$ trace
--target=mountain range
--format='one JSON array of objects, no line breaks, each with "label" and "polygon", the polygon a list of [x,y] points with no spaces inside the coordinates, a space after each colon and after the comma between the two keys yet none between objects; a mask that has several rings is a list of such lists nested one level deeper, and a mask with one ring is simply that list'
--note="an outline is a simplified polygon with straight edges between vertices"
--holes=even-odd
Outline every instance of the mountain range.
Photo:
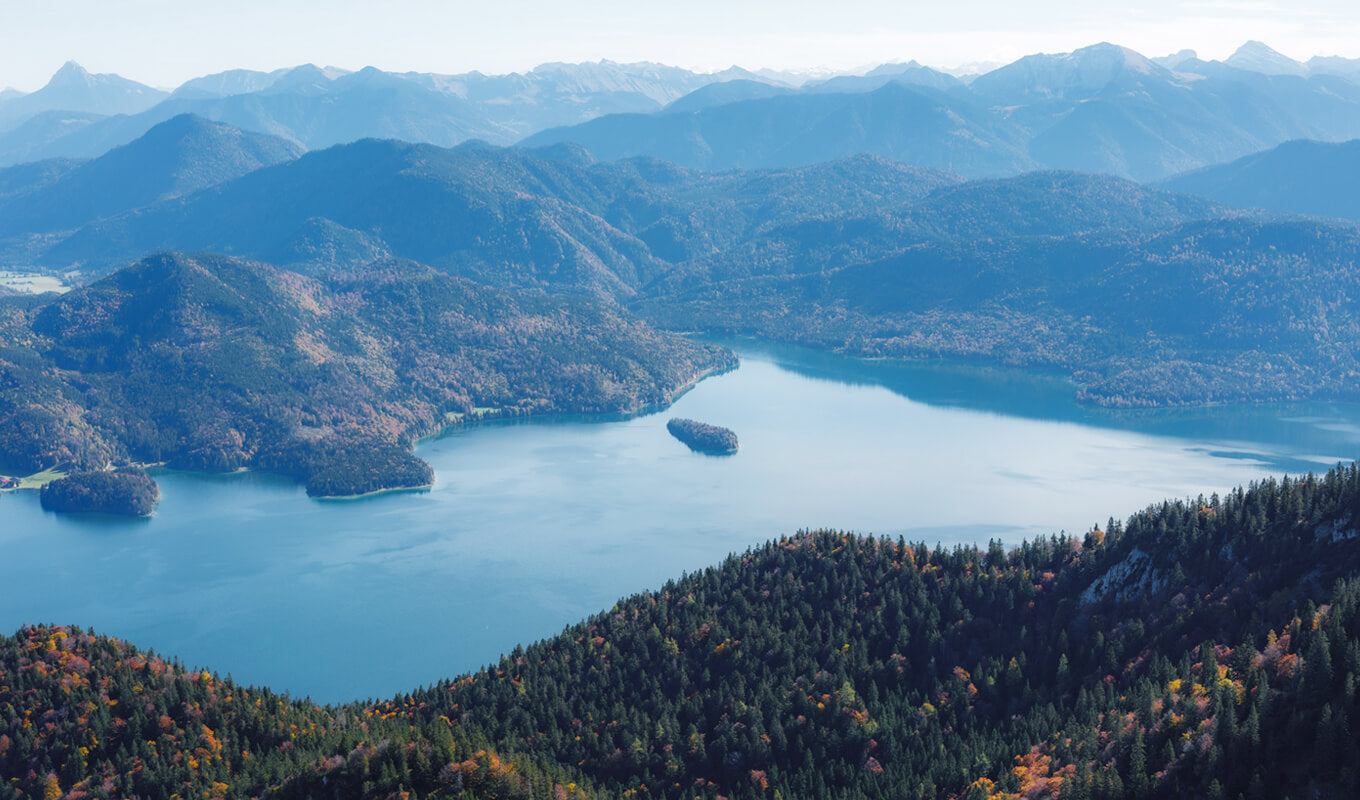
[{"label": "mountain range", "polygon": [[458,75],[386,72],[370,67],[354,72],[306,65],[269,72],[235,70],[190,80],[169,94],[113,75],[91,75],[72,62],[61,69],[47,86],[31,94],[0,97],[0,165],[57,157],[89,158],[139,137],[154,125],[187,112],[256,132],[278,136],[308,150],[375,136],[448,146],[475,138],[505,145],[542,128],[572,123],[615,112],[656,110],[689,92],[713,82],[735,79],[770,81],[737,68],[710,75],[652,63],[622,64],[603,61],[579,64],[547,63],[529,72],[495,76],[475,72]]},{"label": "mountain range", "polygon": [[[780,167],[807,164],[864,151],[975,177],[1012,175],[1037,168],[1074,169],[1150,181],[1260,151],[1290,139],[1342,140],[1360,137],[1360,83],[1333,74],[1273,75],[1187,57],[1171,69],[1121,46],[1099,44],[1066,54],[1029,56],[965,82],[918,66],[901,73],[825,84],[846,91],[829,94],[817,86],[760,97],[742,97],[720,104],[679,104],[679,110],[605,116],[579,125],[544,131],[524,140],[531,147],[573,140],[603,159],[647,155],[708,169]],[[719,87],[709,87],[706,95],[720,98]]]},{"label": "mountain range", "polygon": [[476,139],[503,146],[525,140],[531,146],[577,140],[601,160],[643,154],[701,168],[800,166],[865,152],[976,177],[1011,175],[1041,167],[1101,172],[1148,181],[1230,160],[1298,138],[1336,141],[1360,137],[1360,60],[1319,57],[1301,65],[1253,41],[1223,62],[1202,62],[1192,51],[1151,59],[1116,45],[1100,44],[1065,54],[1031,56],[965,80],[913,63],[883,65],[866,73],[814,80],[739,69],[703,74],[657,64],[549,64],[511,75],[391,73],[369,67],[355,72],[307,65],[270,72],[235,70],[190,80],[169,94],[110,75],[92,75],[69,63],[39,92],[0,95],[0,166],[53,157],[90,158],[137,138],[158,123],[187,112],[281,138],[310,150],[373,136],[449,146]]}]

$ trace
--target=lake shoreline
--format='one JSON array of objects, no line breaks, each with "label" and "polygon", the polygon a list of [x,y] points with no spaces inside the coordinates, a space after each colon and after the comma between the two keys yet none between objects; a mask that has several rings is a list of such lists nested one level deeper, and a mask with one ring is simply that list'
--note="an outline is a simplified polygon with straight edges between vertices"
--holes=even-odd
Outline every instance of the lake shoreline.
[{"label": "lake shoreline", "polygon": [[[1095,414],[1075,406],[1065,385],[1020,373],[854,359],[805,348],[736,343],[741,369],[695,383],[667,412],[614,424],[597,415],[559,415],[465,423],[442,439],[422,441],[417,454],[436,469],[435,484],[415,497],[308,498],[297,481],[274,472],[194,473],[155,469],[165,497],[150,520],[46,513],[33,495],[0,496],[0,579],[12,588],[0,624],[72,619],[197,664],[211,663],[243,680],[330,702],[385,696],[472,670],[626,597],[778,536],[802,529],[832,528],[951,546],[1001,541],[1008,547],[1062,530],[1078,531],[1172,496],[1219,493],[1271,476],[1320,469],[1306,457],[1360,454],[1360,414],[1349,408],[1293,407],[1269,410]],[[666,433],[669,416],[720,422],[741,436],[741,454],[726,458],[697,457]]]},{"label": "lake shoreline", "polygon": [[[701,371],[691,379],[677,386],[668,400],[658,403],[650,403],[629,411],[607,412],[506,413],[504,409],[496,409],[496,413],[461,418],[439,426],[431,432],[414,437],[409,451],[414,455],[420,446],[458,431],[504,424],[548,423],[577,420],[602,424],[633,419],[661,412],[672,406],[706,379],[731,372],[740,368],[740,358],[734,353],[734,364],[729,366],[714,366]],[[149,463],[136,462],[132,465],[153,471],[152,475],[168,473],[217,477],[240,475],[261,475],[281,479],[299,487],[305,487],[305,481],[295,479],[286,473],[242,467],[223,472],[179,469],[167,466],[165,462]],[[356,501],[387,494],[428,492],[435,486],[432,482],[414,486],[394,486],[356,494],[338,495],[306,495],[311,501]]]}]

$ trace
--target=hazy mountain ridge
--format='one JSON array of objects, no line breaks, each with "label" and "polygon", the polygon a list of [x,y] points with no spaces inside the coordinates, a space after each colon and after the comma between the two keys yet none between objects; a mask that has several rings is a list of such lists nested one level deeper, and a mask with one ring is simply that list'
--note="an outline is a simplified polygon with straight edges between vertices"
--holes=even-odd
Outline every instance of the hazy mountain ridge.
[{"label": "hazy mountain ridge", "polygon": [[525,139],[523,145],[531,147],[577,141],[603,161],[645,155],[691,167],[709,169],[798,167],[867,152],[919,166],[953,171],[968,177],[1014,173],[1035,166],[1024,152],[1020,133],[982,108],[926,87],[891,82],[869,93],[797,93],[705,107],[688,113],[605,116],[572,128],[548,130]]},{"label": "hazy mountain ridge", "polygon": [[[131,140],[176,114],[191,113],[315,149],[368,137],[392,138],[450,146],[475,138],[504,145],[538,134],[535,144],[563,139],[560,129],[619,114],[699,113],[734,104],[784,97],[785,103],[727,112],[722,120],[670,118],[666,124],[623,119],[609,122],[609,136],[596,129],[574,131],[602,158],[647,154],[694,166],[793,166],[864,152],[957,171],[970,177],[1008,175],[1039,167],[1102,171],[1148,181],[1231,159],[1296,138],[1339,140],[1360,137],[1360,59],[1317,57],[1301,65],[1253,41],[1224,62],[1202,62],[1190,51],[1155,60],[1105,42],[1060,55],[1035,54],[964,81],[914,62],[886,64],[865,73],[812,80],[738,68],[705,74],[654,63],[554,63],[508,75],[392,73],[369,67],[354,72],[308,65],[268,72],[232,70],[187,81],[169,96],[112,76],[89,76],[70,63],[40,92],[0,97],[0,165],[54,157],[90,158]],[[849,99],[891,86],[912,87],[929,99],[885,95],[873,101]],[[839,112],[849,118],[830,125],[819,121],[828,106],[815,95],[842,95]],[[802,143],[782,128],[799,125],[812,139]]]},{"label": "hazy mountain ridge", "polygon": [[0,237],[68,230],[108,216],[189,194],[301,155],[301,148],[275,137],[251,133],[189,115],[181,115],[158,125],[141,138],[81,164],[58,160],[0,170]]},{"label": "hazy mountain ridge", "polygon": [[1174,71],[1129,49],[1103,43],[1065,54],[1029,56],[963,83],[928,70],[909,70],[879,86],[879,79],[832,79],[825,87],[874,88],[829,101],[816,86],[773,98],[743,99],[679,113],[604,117],[570,128],[544,131],[525,140],[533,146],[576,140],[602,159],[648,154],[698,168],[774,167],[817,162],[853,152],[869,152],[925,166],[948,168],[970,177],[1010,175],[1041,167],[1101,172],[1150,181],[1272,147],[1293,137],[1338,140],[1360,137],[1360,83],[1336,75],[1276,76],[1191,58],[1176,62]]},{"label": "hazy mountain ridge", "polygon": [[1287,142],[1270,150],[1244,157],[1231,163],[1209,167],[1163,181],[1158,185],[1169,190],[1205,196],[1226,204],[1277,211],[1360,220],[1360,199],[1353,190],[1360,175],[1360,140],[1335,143],[1298,140]]},{"label": "hazy mountain ridge", "polygon": [[[113,89],[101,85],[92,97],[73,97],[67,105],[60,105],[56,93],[46,90],[0,102],[0,130],[11,128],[0,140],[0,165],[53,157],[93,157],[136,138],[155,125],[177,115],[191,113],[248,130],[275,135],[312,150],[374,136],[450,146],[475,138],[505,145],[539,129],[578,122],[608,113],[655,110],[708,83],[731,79],[770,81],[737,68],[708,75],[658,64],[601,62],[580,64],[545,64],[529,72],[490,76],[475,72],[458,75],[386,72],[370,67],[354,72],[305,65],[269,72],[234,70],[189,80],[171,94],[157,93],[154,102],[119,102]],[[71,112],[62,126],[32,122],[37,112],[57,109]],[[69,65],[53,79],[53,86],[63,86],[78,66]]]}]

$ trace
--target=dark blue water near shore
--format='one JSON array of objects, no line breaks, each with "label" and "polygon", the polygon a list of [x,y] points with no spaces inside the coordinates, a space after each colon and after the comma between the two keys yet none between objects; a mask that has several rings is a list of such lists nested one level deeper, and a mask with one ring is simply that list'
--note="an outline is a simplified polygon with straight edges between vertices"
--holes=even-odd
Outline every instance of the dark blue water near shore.
[{"label": "dark blue water near shore", "polygon": [[[1360,456],[1360,408],[1349,406],[1245,406],[1113,413],[1076,406],[1071,385],[1056,379],[982,367],[865,362],[812,352],[739,343],[743,367],[705,381],[663,413],[620,421],[558,420],[470,427],[422,444],[418,452],[436,468],[436,484],[430,492],[392,494],[344,502],[317,502],[289,481],[265,475],[158,474],[164,500],[151,520],[66,517],[42,512],[32,491],[0,495],[0,629],[11,631],[26,622],[76,623],[256,683],[325,701],[389,695],[475,668],[518,644],[550,635],[619,599],[799,528],[835,527],[949,544],[1080,530],[1163,498],[1218,491],[1272,474],[1317,470]],[[734,429],[742,442],[739,454],[721,459],[693,453],[664,430],[671,416],[685,416]]]}]

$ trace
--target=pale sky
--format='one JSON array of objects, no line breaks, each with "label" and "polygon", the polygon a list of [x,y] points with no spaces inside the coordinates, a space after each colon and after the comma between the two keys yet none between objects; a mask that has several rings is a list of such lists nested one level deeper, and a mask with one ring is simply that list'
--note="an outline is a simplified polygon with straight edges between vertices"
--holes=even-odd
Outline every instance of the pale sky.
[{"label": "pale sky", "polygon": [[1160,0],[1014,1],[1000,0],[844,0],[832,3],[796,0],[425,0],[0,0],[0,85],[30,91],[40,87],[66,60],[76,60],[92,72],[109,72],[168,89],[189,78],[237,67],[267,70],[309,62],[355,69],[370,65],[392,71],[500,73],[525,70],[545,61],[654,61],[707,71],[738,64],[750,68],[846,70],[910,58],[943,69],[971,62],[1007,62],[1034,52],[1063,52],[1107,40],[1155,57],[1189,47],[1207,59],[1222,59],[1248,39],[1257,39],[1300,61],[1317,54],[1360,57],[1360,3],[1355,0]]}]

